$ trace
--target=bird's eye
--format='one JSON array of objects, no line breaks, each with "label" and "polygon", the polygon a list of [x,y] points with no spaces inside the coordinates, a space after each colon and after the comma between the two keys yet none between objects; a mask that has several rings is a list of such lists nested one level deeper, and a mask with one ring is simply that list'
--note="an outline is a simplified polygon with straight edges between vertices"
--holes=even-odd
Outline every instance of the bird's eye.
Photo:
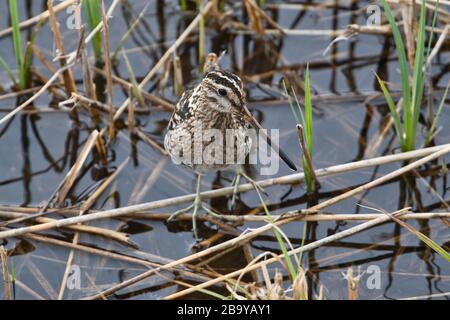
[{"label": "bird's eye", "polygon": [[219,89],[218,90],[218,94],[221,96],[225,96],[227,95],[227,91],[225,89],[221,88]]}]

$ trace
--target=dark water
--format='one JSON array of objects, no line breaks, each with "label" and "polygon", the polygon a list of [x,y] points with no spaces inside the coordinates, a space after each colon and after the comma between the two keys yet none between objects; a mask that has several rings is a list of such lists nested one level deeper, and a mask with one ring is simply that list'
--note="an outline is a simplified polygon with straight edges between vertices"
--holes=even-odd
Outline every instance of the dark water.
[{"label": "dark water", "polygon": [[[282,146],[292,159],[298,159],[300,154],[294,120],[281,88],[284,70],[301,80],[305,64],[309,61],[311,81],[314,92],[314,166],[318,168],[363,159],[384,125],[388,110],[381,97],[364,103],[378,89],[373,70],[392,83],[399,83],[398,66],[395,62],[395,49],[391,40],[382,36],[360,35],[351,41],[337,43],[326,57],[321,54],[333,38],[329,36],[291,35],[284,37],[241,35],[228,30],[218,32],[213,24],[207,29],[206,52],[228,50],[221,66],[245,76],[250,108],[266,128],[280,128]],[[347,283],[341,273],[351,266],[364,272],[374,266],[381,270],[381,286],[372,290],[365,285],[368,274],[363,275],[359,296],[366,299],[393,299],[441,294],[450,291],[450,268],[447,262],[400,226],[389,222],[307,253],[303,259],[313,297],[323,285],[325,299],[347,299]],[[51,196],[74,162],[92,128],[90,118],[81,115],[81,125],[76,126],[67,112],[20,113],[0,129],[0,205],[36,207]],[[107,209],[183,195],[194,192],[195,177],[192,172],[173,164],[158,151],[140,140],[133,150],[127,130],[123,128],[114,143],[108,147],[109,164],[105,169],[89,155],[86,168],[68,196],[67,205],[77,205],[84,199],[87,189],[98,183],[99,171],[112,171],[132,154],[132,159],[114,182],[95,204],[95,209]],[[450,160],[446,157],[420,168],[421,180],[411,175],[393,180],[368,192],[330,207],[327,211],[337,213],[369,213],[361,204],[390,212],[410,205],[417,212],[444,211],[449,204],[447,177],[439,168]],[[142,255],[149,253],[170,259],[177,259],[189,255],[194,239],[188,222],[167,223],[153,220],[128,219],[96,221],[91,224],[131,233],[131,240],[138,245],[138,250],[95,236],[81,234],[79,243],[156,261]],[[14,254],[17,299],[56,298],[64,272],[69,250],[58,246],[22,239],[8,239],[3,245]],[[192,19],[192,15],[180,13],[174,1],[151,1],[143,22],[126,42],[125,47],[137,78],[143,78]],[[284,28],[300,30],[321,30],[344,29],[348,23],[366,24],[365,8],[369,2],[361,1],[350,6],[346,1],[337,8],[318,10],[302,10],[297,8],[271,9],[272,17]],[[79,298],[94,294],[143,271],[143,266],[76,251],[73,263],[81,268],[81,289],[65,290],[65,298]],[[401,164],[396,163],[320,179],[321,185],[316,201],[323,201],[399,168]],[[305,185],[269,187],[265,199],[272,214],[308,207]],[[118,292],[113,298],[158,299],[184,288],[168,281],[173,275],[167,271],[163,277],[154,276],[136,286]],[[125,5],[116,7],[111,24],[111,47],[115,48],[130,24],[143,9],[147,1],[130,1]],[[177,51],[182,63],[184,80],[189,83],[198,77],[198,37],[196,31]],[[431,67],[431,77],[436,93],[433,103],[436,108],[449,77],[449,51],[445,45]],[[159,109],[137,117],[142,129],[160,144],[170,114]],[[440,220],[418,221],[408,220],[410,224],[449,250],[449,227]],[[356,225],[352,222],[321,222],[310,224],[306,242],[314,241]],[[210,263],[213,269],[224,274],[243,267],[247,264],[240,248]],[[265,251],[280,252],[272,233],[255,238],[250,245],[254,257]],[[230,185],[234,172],[227,171],[219,175],[211,172],[203,181],[202,190]],[[392,128],[370,156],[378,156],[398,152],[398,144]],[[260,208],[256,192],[246,192],[239,197],[237,212],[244,213]],[[441,129],[434,142],[438,144],[448,143],[450,114],[447,103],[438,124]],[[53,45],[49,28],[46,23],[37,34],[37,45],[45,54],[51,54]],[[176,103],[171,81],[158,92],[158,75],[145,89]],[[21,1],[22,20],[40,13],[46,1]],[[75,49],[78,41],[76,32],[65,27],[65,12],[59,16],[67,51]],[[296,248],[301,244],[303,223],[292,223],[282,228]],[[0,55],[11,66],[15,65],[11,37],[2,37],[0,41]],[[218,211],[227,212],[230,208],[230,198],[217,198],[209,204]],[[204,240],[216,233],[216,227],[199,221],[199,235]],[[41,96],[33,105],[48,111],[53,97],[49,93]],[[66,230],[54,230],[44,235],[70,241],[74,233]],[[114,105],[119,106],[126,97],[122,88],[114,86]],[[0,100],[0,110],[12,109],[17,103],[16,98]],[[9,26],[6,1],[0,4],[4,17],[0,22],[1,30]],[[115,71],[118,76],[128,78],[126,67],[121,59]],[[12,83],[3,71],[0,75],[0,83],[6,91]],[[52,76],[36,58],[33,65],[47,77]],[[250,77],[263,74],[276,68],[276,72],[253,83]],[[292,173],[282,163],[276,177]],[[245,21],[241,8],[236,7],[235,20]],[[82,79],[80,67],[73,70],[81,88]],[[261,225],[250,223],[238,227],[241,231]],[[423,142],[425,130],[419,130],[418,146]],[[184,276],[179,276],[177,280],[198,283]],[[428,121],[428,109],[422,111],[424,121]],[[166,213],[177,209],[172,207],[158,211]],[[255,179],[264,179],[252,168]],[[270,273],[281,266],[272,264]],[[353,15],[350,9],[359,9],[359,13]],[[29,36],[31,28],[22,33]],[[189,297],[205,298],[198,294]],[[430,192],[430,184],[437,192]]]}]

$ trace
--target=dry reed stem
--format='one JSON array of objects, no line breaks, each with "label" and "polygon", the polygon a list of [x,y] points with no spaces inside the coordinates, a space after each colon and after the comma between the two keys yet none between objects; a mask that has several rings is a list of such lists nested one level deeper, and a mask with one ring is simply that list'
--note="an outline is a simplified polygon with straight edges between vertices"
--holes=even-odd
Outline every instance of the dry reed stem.
[{"label": "dry reed stem", "polygon": [[44,85],[32,96],[16,108],[0,119],[0,126],[8,121],[18,113],[24,109],[37,99],[40,96],[46,92],[53,84],[63,73],[65,70],[69,69],[72,65],[73,64],[69,64],[64,67],[59,69],[58,70],[58,71],[49,78],[48,82]]},{"label": "dry reed stem", "polygon": [[435,44],[435,45],[428,57],[426,63],[425,68],[427,68],[430,66],[433,59],[439,52],[439,51],[447,38],[447,36],[450,30],[450,24],[447,24],[444,29],[444,30],[440,36]]},{"label": "dry reed stem", "polygon": [[[80,55],[80,61],[82,65],[83,75],[83,84],[88,98],[93,100],[97,100],[97,96],[90,68],[88,61],[88,57],[86,51],[86,45],[84,39],[84,26],[80,31],[80,39],[82,39],[79,47]],[[96,111],[92,110],[93,116],[97,118],[99,116]]]},{"label": "dry reed stem", "polygon": [[115,135],[114,117],[113,98],[113,89],[111,61],[110,51],[109,36],[109,31],[108,18],[106,14],[105,4],[104,0],[102,0],[102,11],[103,31],[102,33],[105,56],[104,63],[105,61],[105,67],[107,90],[107,104],[110,106],[109,111],[109,138],[113,139]]},{"label": "dry reed stem", "polygon": [[[151,103],[157,105],[159,105],[169,112],[173,112],[175,106],[169,102],[165,100],[146,91],[139,88],[141,94],[143,98],[147,100]],[[125,80],[114,75],[112,75],[112,80],[123,87],[127,89],[131,87],[132,87],[132,83]],[[106,75],[105,71],[102,70],[96,67],[93,67],[93,71],[97,73],[98,74],[105,76]]]},{"label": "dry reed stem", "polygon": [[6,222],[0,223],[0,226],[7,226],[11,224],[22,222],[33,219],[49,213],[46,211],[51,201],[56,197],[56,205],[60,206],[66,197],[72,186],[80,170],[90,151],[94,145],[97,138],[99,134],[97,130],[91,131],[91,133],[80,154],[75,163],[58,186],[51,196],[49,200],[47,200],[45,205],[41,207],[37,213],[10,220]]},{"label": "dry reed stem", "polygon": [[[80,216],[87,212],[100,196],[110,185],[125,167],[130,159],[128,157],[117,169],[116,171],[107,178],[104,181],[96,191],[82,204],[80,209],[79,216]],[[69,251],[69,255],[67,259],[65,271],[61,282],[60,289],[58,296],[58,300],[62,300],[64,296],[65,289],[67,285],[67,282],[71,268],[74,257],[74,251],[73,249]],[[78,244],[80,233],[76,232],[72,240],[72,244],[74,245]],[[126,237],[128,245],[132,245],[131,241]]]},{"label": "dry reed stem", "polygon": [[134,132],[135,132],[138,137],[159,151],[162,155],[167,156],[169,155],[166,150],[155,141],[147,135],[142,132],[139,128],[135,128]]},{"label": "dry reed stem", "polygon": [[11,284],[9,271],[8,264],[8,258],[7,253],[3,246],[0,246],[0,260],[4,286],[5,290],[5,300],[10,300],[12,299],[11,290]]},{"label": "dry reed stem", "polygon": [[[285,35],[283,31],[283,28],[275,21],[261,8],[256,4],[255,0],[246,0],[246,4],[247,2],[253,9],[253,11],[255,11],[260,15],[259,20],[261,17],[265,20],[266,20],[269,25],[278,30],[279,30],[282,35]],[[252,10],[251,7],[250,10]]]},{"label": "dry reed stem", "polygon": [[250,27],[255,33],[259,35],[263,35],[265,33],[265,29],[262,24],[261,14],[259,10],[255,10],[253,6],[252,7],[252,2],[254,2],[254,0],[244,0],[244,3],[247,15],[250,21]]},{"label": "dry reed stem", "polygon": [[[100,236],[128,245],[130,245],[129,238],[128,240],[128,235],[122,232],[92,226],[76,225],[72,225],[65,228],[75,231],[87,233]],[[0,210],[0,218],[14,219],[19,218],[25,218],[29,215],[25,213],[3,211]],[[34,219],[39,223],[44,223],[58,221],[55,219],[44,217],[38,217]]]},{"label": "dry reed stem", "polygon": [[416,50],[415,45],[415,35],[414,30],[416,30],[417,25],[413,19],[414,10],[414,6],[409,5],[404,2],[401,2],[400,5],[403,22],[403,27],[406,40],[406,45],[408,57],[408,61],[412,71],[414,69],[415,51]]},{"label": "dry reed stem", "polygon": [[[52,73],[56,73],[58,71],[57,70],[53,65],[45,56],[39,48],[34,43],[31,47],[33,54],[43,65],[45,67]],[[60,77],[59,81],[63,82],[63,77]]]},{"label": "dry reed stem", "polygon": [[[65,53],[64,44],[61,35],[56,17],[56,14],[53,8],[53,0],[48,0],[47,4],[49,15],[49,19],[52,32],[53,32],[55,44],[58,51],[58,59],[62,68],[63,68],[68,64],[65,57]],[[63,72],[64,84],[66,91],[67,95],[71,96],[71,93],[77,91],[76,86],[70,67]]]},{"label": "dry reed stem", "polygon": [[73,93],[70,99],[62,102],[61,104],[65,104],[70,103],[70,104],[79,102],[89,110],[91,110],[91,107],[94,106],[106,112],[110,112],[111,107],[112,106],[101,102],[97,100],[91,99],[87,97],[81,95],[77,93]]},{"label": "dry reed stem", "polygon": [[[95,255],[116,260],[138,265],[141,265],[150,268],[160,267],[162,264],[135,257],[108,251],[103,249],[95,248],[80,244],[76,244],[45,236],[34,234],[26,234],[25,238],[40,242],[54,245]],[[177,273],[203,281],[210,279],[218,274],[205,269],[199,270],[193,265],[187,265],[188,268],[196,271],[196,273],[180,268],[175,269],[175,268],[168,270]],[[162,257],[151,257],[154,258],[160,258],[160,260],[173,261]]]},{"label": "dry reed stem", "polygon": [[[127,124],[129,133],[131,134],[135,131],[134,130],[136,124],[135,113],[135,109],[133,101],[133,99],[130,99],[128,107],[128,120]],[[130,85],[128,92],[129,97],[132,97],[133,95],[133,91],[131,86]]]},{"label": "dry reed stem", "polygon": [[[304,29],[301,30],[297,29],[283,29],[284,33],[289,36],[329,36],[336,37],[347,34],[350,30],[357,33],[361,34],[374,35],[391,35],[391,30],[389,25],[373,26],[368,26],[353,24],[349,24],[346,29],[340,29],[336,30],[328,29],[319,30],[315,29],[308,30]],[[231,31],[230,33],[234,34],[245,35],[251,35],[256,33],[250,30],[240,30],[238,31]],[[280,34],[280,31],[276,29],[265,29],[265,33],[271,35],[276,35]],[[445,29],[438,28],[434,28],[434,33],[442,33]],[[430,31],[433,29],[427,26],[425,30]]]},{"label": "dry reed stem", "polygon": [[[201,11],[192,21],[189,25],[170,47],[166,51],[157,63],[153,67],[144,78],[139,85],[139,89],[143,89],[144,87],[156,74],[175,51],[184,41],[189,35],[197,26],[202,17],[207,15],[210,9],[215,5],[216,5],[216,1],[209,1],[204,7]],[[115,120],[119,118],[123,112],[128,108],[129,98],[127,98],[120,107],[117,111],[114,117]]]},{"label": "dry reed stem", "polygon": [[[40,22],[42,20],[49,18],[49,10],[47,10],[27,20],[20,22],[19,25],[20,29],[22,29],[33,25]],[[63,10],[72,5],[78,2],[80,0],[66,0],[61,3],[53,7],[54,14],[55,13],[56,13]],[[12,31],[12,27],[7,28],[0,31],[0,38],[1,38],[8,35],[13,32]]]},{"label": "dry reed stem", "polygon": [[359,283],[361,279],[362,275],[362,274],[358,272],[355,276],[353,273],[353,266],[350,266],[347,270],[346,274],[342,274],[347,281],[347,288],[348,300],[358,300],[359,292]]},{"label": "dry reed stem", "polygon": [[78,174],[87,158],[89,154],[95,145],[97,139],[99,134],[98,130],[93,130],[78,157],[75,163],[71,168],[63,180],[64,182],[61,188],[58,193],[57,198],[57,205],[59,206],[62,204],[73,185],[78,175]]},{"label": "dry reed stem", "polygon": [[[36,68],[32,66],[30,69],[30,73],[35,77],[34,83],[39,83],[39,82],[43,85],[47,83],[49,79],[39,72]],[[67,97],[66,92],[59,88],[59,84],[56,85],[58,86],[50,86],[48,89],[49,92],[57,98],[60,99],[64,99]],[[59,77],[62,78],[62,77],[63,76]]]},{"label": "dry reed stem", "polygon": [[292,296],[294,300],[308,300],[308,285],[306,277],[306,273],[302,267],[299,267],[298,273],[297,276],[294,280],[292,286]]},{"label": "dry reed stem", "polygon": [[[61,68],[54,74],[52,76],[48,81],[39,91],[1,119],[0,120],[0,126],[6,122],[29,105],[34,101],[41,95],[46,92],[46,91],[53,83],[55,81],[68,69],[73,66],[74,63],[77,56],[77,50],[68,55],[67,61],[67,65]],[[103,22],[101,22],[91,32],[85,40],[85,44],[91,41],[94,35],[102,29]],[[120,1],[121,0],[114,0],[110,7],[108,11],[108,18],[112,12]]]},{"label": "dry reed stem", "polygon": [[[33,93],[41,89],[41,86],[38,86],[27,89],[21,90],[16,92],[12,92],[1,95],[0,96],[0,101],[3,100],[11,99],[16,98],[20,96],[30,94],[28,93]],[[9,111],[11,111],[10,109]]]},{"label": "dry reed stem", "polygon": [[[442,156],[450,152],[450,147],[448,144],[446,147],[399,169],[395,170],[388,174],[359,187],[349,191],[341,195],[335,197],[310,208],[309,210],[313,212],[332,205],[351,197],[359,193],[370,189],[405,173],[406,172],[437,158]],[[255,237],[268,231],[274,227],[278,227],[282,225],[296,220],[299,217],[295,216],[280,220],[280,219],[273,223],[270,223],[258,228],[254,229],[247,233],[244,233],[237,237],[224,242],[200,252],[180,259],[167,265],[171,267],[180,264],[200,258],[223,249],[232,247],[236,245],[243,245]],[[107,296],[114,292],[148,277],[155,272],[152,270],[143,273],[111,288],[102,292],[103,295]],[[384,217],[379,217],[379,218],[372,220],[360,225],[371,225],[371,223],[378,223],[386,221]],[[300,248],[305,248],[308,246],[303,246]],[[0,233],[0,238],[2,237],[2,233]],[[301,213],[306,213],[306,210]],[[291,251],[294,252],[298,249]],[[388,215],[388,221],[390,218]],[[187,292],[185,290],[181,292]]]},{"label": "dry reed stem", "polygon": [[[302,246],[288,252],[289,256],[312,250],[329,243],[349,236],[370,228],[374,226],[391,220],[390,216],[386,215],[381,215],[379,218],[363,223],[348,229]],[[203,283],[191,289],[186,289],[165,297],[164,300],[169,300],[181,297],[185,295],[221,282],[221,281],[241,275],[241,270],[237,270],[205,283]],[[269,264],[274,263],[282,259],[284,255],[280,254],[272,258],[259,262],[247,268],[247,272],[260,268]],[[394,216],[402,213],[402,210],[393,213]],[[104,290],[103,294],[105,294]]]},{"label": "dry reed stem", "polygon": [[[315,212],[327,206],[344,199],[357,193],[385,182],[429,161],[439,157],[449,152],[450,148],[450,144],[438,146],[371,159],[320,169],[315,172],[318,177],[322,176],[351,171],[371,166],[406,160],[426,155],[425,157],[369,183],[337,197],[326,201],[302,213]],[[46,230],[59,227],[101,219],[123,216],[134,212],[155,209],[179,204],[195,200],[195,194],[186,195],[145,203],[93,213],[84,216],[67,218],[59,220],[53,223],[47,223],[0,232],[0,239],[17,236],[31,232]],[[276,184],[288,184],[297,183],[305,178],[302,173],[301,173],[261,181],[257,184],[262,187],[272,186]],[[214,197],[229,195],[233,193],[235,187],[227,187],[201,193],[202,199],[208,199]],[[253,189],[253,184],[250,183],[241,185],[237,188],[237,192],[249,191]],[[267,231],[273,227],[269,225],[258,229],[258,234]],[[278,222],[286,223],[295,218],[291,217]]]},{"label": "dry reed stem", "polygon": [[[315,222],[324,221],[362,221],[376,219],[381,214],[375,213],[341,214],[320,212],[312,215],[308,214],[304,214],[300,211],[294,210],[281,215],[271,215],[274,220],[286,218],[292,216],[303,215],[297,220],[302,221],[317,221]],[[435,219],[450,218],[450,212],[419,212],[421,213],[410,212],[401,216],[400,219],[409,220],[424,220]],[[221,215],[221,218],[226,221],[242,223],[254,222],[267,223],[267,216],[263,215],[247,215],[243,216],[229,215]],[[167,220],[172,213],[133,213],[126,216],[138,219],[153,220]],[[192,221],[192,214],[186,213],[178,216],[176,220],[187,221]],[[197,215],[198,220],[208,220],[207,215]]]}]

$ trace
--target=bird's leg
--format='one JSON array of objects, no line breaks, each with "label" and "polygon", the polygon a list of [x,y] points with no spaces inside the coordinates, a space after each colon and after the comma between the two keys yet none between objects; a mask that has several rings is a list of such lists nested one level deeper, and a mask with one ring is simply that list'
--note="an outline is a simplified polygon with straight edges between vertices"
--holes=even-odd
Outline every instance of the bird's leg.
[{"label": "bird's leg", "polygon": [[238,194],[237,190],[238,188],[241,176],[246,179],[249,183],[251,183],[256,190],[261,192],[264,193],[264,191],[262,187],[258,185],[255,181],[246,174],[242,167],[238,164],[236,167],[236,174],[231,184],[234,188],[232,198],[231,205],[234,206],[237,194]]},{"label": "bird's leg", "polygon": [[196,194],[195,198],[192,204],[185,208],[175,212],[169,217],[167,221],[170,222],[178,216],[184,213],[190,212],[192,209],[192,220],[193,232],[196,240],[198,240],[197,229],[196,217],[198,213],[199,207],[205,210],[207,214],[209,214],[215,218],[222,219],[221,216],[214,212],[203,203],[201,199],[200,192],[201,178],[201,174],[197,175]]}]

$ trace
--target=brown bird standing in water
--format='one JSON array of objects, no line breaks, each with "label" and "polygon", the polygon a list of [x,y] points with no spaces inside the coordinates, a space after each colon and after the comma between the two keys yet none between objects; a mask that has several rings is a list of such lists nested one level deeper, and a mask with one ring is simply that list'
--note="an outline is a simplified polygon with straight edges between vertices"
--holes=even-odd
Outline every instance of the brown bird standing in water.
[{"label": "brown bird standing in water", "polygon": [[[183,93],[169,122],[164,142],[165,148],[175,163],[187,166],[194,170],[197,174],[196,198],[190,206],[176,212],[169,217],[169,221],[181,214],[192,210],[192,219],[194,236],[198,240],[196,229],[196,216],[200,207],[215,217],[221,217],[203,204],[200,195],[200,185],[202,175],[209,171],[226,169],[232,165],[236,165],[237,176],[232,183],[236,190],[241,175],[257,187],[253,180],[246,175],[240,168],[240,162],[238,162],[238,155],[245,158],[250,152],[252,141],[248,134],[251,128],[258,130],[262,128],[246,107],[246,99],[243,85],[241,79],[235,74],[221,70],[217,63],[218,59],[215,54],[209,54],[205,67],[205,73],[200,83],[194,88]],[[213,152],[205,155],[203,151],[209,147],[213,143],[223,150],[222,159]],[[278,150],[279,157],[293,170],[297,170],[295,166],[282,150]],[[205,139],[200,135],[206,132],[220,133],[221,141],[215,141],[214,136],[209,139]],[[233,136],[232,143],[224,143],[224,139],[230,132]],[[231,153],[233,159],[232,163],[222,160]],[[277,147],[266,136],[268,144],[277,151]],[[194,152],[182,152],[187,149]],[[196,151],[196,144],[201,146]],[[195,161],[197,155],[200,160]],[[196,136],[196,132],[201,134]]]}]

